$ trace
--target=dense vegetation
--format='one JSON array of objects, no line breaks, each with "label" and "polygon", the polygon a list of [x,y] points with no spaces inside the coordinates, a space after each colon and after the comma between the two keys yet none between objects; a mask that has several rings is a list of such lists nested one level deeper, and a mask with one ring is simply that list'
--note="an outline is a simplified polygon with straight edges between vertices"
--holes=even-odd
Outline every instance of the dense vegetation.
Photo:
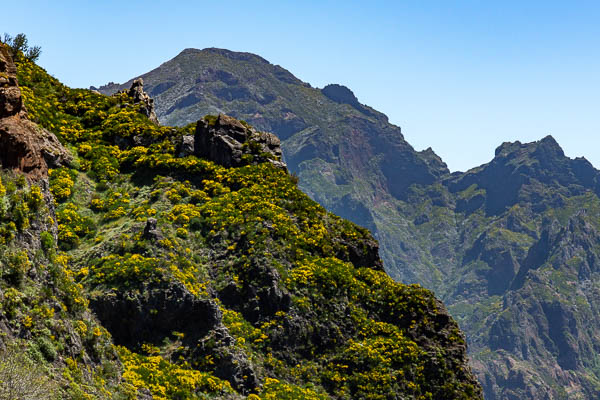
[{"label": "dense vegetation", "polygon": [[[449,399],[480,398],[480,390],[466,363],[464,340],[458,328],[429,290],[396,283],[377,267],[376,246],[368,231],[325,211],[297,188],[294,177],[268,163],[257,163],[229,169],[195,156],[178,157],[176,149],[183,136],[193,134],[194,124],[178,128],[153,125],[125,93],[109,97],[86,90],[69,89],[24,57],[18,65],[18,77],[30,120],[55,133],[76,157],[70,166],[49,171],[50,196],[44,202],[45,185],[29,182],[16,172],[2,175],[2,296],[2,321],[9,325],[10,343],[26,350],[26,356],[43,366],[39,380],[54,385],[46,394],[66,398],[132,398],[152,395],[156,399],[231,398],[265,399],[388,398]],[[39,245],[23,249],[24,237],[39,237]]]},{"label": "dense vegetation", "polygon": [[[600,343],[595,332],[600,328],[598,291],[600,256],[599,242],[600,174],[586,159],[568,159],[551,136],[534,143],[503,143],[491,162],[463,173],[449,173],[442,161],[430,150],[417,152],[405,141],[399,128],[389,123],[384,115],[358,102],[350,90],[339,85],[329,85],[322,89],[312,88],[287,71],[255,55],[219,49],[186,49],[173,59],[143,75],[148,90],[155,96],[159,119],[180,126],[211,111],[219,109],[279,134],[289,169],[300,177],[300,188],[328,209],[372,230],[381,244],[381,253],[387,272],[398,281],[420,284],[439,295],[467,334],[474,366],[489,400],[524,398],[574,399],[599,397],[600,377],[598,354]],[[123,86],[112,84],[100,89],[109,92]]]}]

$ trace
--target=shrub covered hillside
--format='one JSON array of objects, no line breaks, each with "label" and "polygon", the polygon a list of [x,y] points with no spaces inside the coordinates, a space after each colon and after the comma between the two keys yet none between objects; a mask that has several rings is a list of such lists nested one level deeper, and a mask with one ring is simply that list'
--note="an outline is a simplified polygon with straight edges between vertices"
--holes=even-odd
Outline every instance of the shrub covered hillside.
[{"label": "shrub covered hillside", "polygon": [[[192,399],[199,398],[300,399],[354,398],[369,399],[481,399],[481,390],[467,366],[464,337],[441,303],[426,290],[393,282],[383,271],[375,242],[368,231],[327,212],[301,192],[273,150],[277,140],[227,116],[211,117],[181,128],[159,126],[149,121],[148,102],[139,89],[108,97],[90,91],[67,88],[30,61],[20,57],[17,74],[29,120],[54,133],[73,156],[72,162],[49,170],[49,187],[54,199],[44,206],[37,193],[45,180],[26,181],[20,172],[4,172],[2,228],[7,245],[3,245],[2,301],[3,345],[23,346],[45,366],[40,379],[54,385],[63,398],[119,398]],[[35,255],[18,244],[33,225],[22,221],[28,217],[39,221],[41,244]],[[222,150],[199,148],[198,143]]]}]

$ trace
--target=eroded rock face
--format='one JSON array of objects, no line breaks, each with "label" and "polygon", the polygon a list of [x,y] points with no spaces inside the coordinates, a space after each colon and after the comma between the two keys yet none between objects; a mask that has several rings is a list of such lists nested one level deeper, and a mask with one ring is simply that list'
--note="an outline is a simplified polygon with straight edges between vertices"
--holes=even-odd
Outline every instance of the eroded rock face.
[{"label": "eroded rock face", "polygon": [[10,116],[18,114],[22,108],[22,102],[20,90],[17,85],[16,72],[16,68],[11,58],[7,49],[4,45],[0,44],[0,118],[4,118]]},{"label": "eroded rock face", "polygon": [[18,86],[16,75],[16,67],[5,46],[0,43],[0,163],[2,168],[15,169],[23,172],[33,179],[47,178],[48,168],[53,168],[68,164],[72,161],[72,157],[62,145],[54,134],[38,126],[27,119],[27,115],[22,101],[21,92]]},{"label": "eroded rock face", "polygon": [[169,336],[172,331],[185,332],[191,337],[202,337],[220,323],[222,315],[217,304],[213,301],[208,299],[199,299],[188,291],[183,285],[171,284],[163,287],[147,287],[143,293],[132,291],[117,291],[108,293],[92,299],[90,305],[105,327],[111,332],[115,343],[132,347],[144,342],[151,343],[159,343],[165,337]]},{"label": "eroded rock face", "polygon": [[139,78],[134,80],[131,87],[128,92],[128,95],[133,98],[135,104],[142,103],[142,111],[150,120],[152,122],[158,125],[159,122],[154,109],[154,101],[143,89],[143,78]]},{"label": "eroded rock face", "polygon": [[198,121],[194,138],[194,152],[197,156],[209,159],[226,167],[237,167],[254,163],[268,161],[279,168],[287,169],[285,164],[280,161],[282,153],[279,140],[275,135],[265,132],[258,132],[252,128],[243,124],[234,118],[220,113],[215,122],[205,119]]},{"label": "eroded rock face", "polygon": [[183,345],[190,349],[193,359],[203,359],[208,356],[212,358],[215,375],[230,382],[234,388],[244,394],[248,394],[260,384],[252,363],[245,353],[236,346],[236,342],[222,322],[223,314],[216,301],[208,298],[200,298],[192,293],[183,285],[176,283],[170,283],[157,286],[145,285],[142,290],[112,291],[91,299],[90,306],[98,318],[111,334],[115,343],[130,348],[137,348],[143,343],[162,344],[165,338],[173,337],[172,332],[180,332],[184,334]]}]

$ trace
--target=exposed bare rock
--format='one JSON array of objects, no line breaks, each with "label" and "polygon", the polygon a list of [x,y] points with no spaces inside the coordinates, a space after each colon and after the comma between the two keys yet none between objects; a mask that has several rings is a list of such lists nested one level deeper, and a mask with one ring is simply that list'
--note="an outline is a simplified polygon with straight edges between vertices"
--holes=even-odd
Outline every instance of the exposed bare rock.
[{"label": "exposed bare rock", "polygon": [[287,170],[286,166],[281,160],[281,153],[280,141],[275,135],[265,132],[259,132],[232,117],[220,113],[216,120],[204,119],[198,121],[194,138],[194,151],[197,156],[209,159],[226,167],[236,167],[254,163],[268,161],[279,168]]},{"label": "exposed bare rock", "polygon": [[0,118],[4,118],[10,116],[18,114],[22,109],[22,102],[20,89],[18,88],[16,74],[16,68],[8,51],[5,45],[0,44]]},{"label": "exposed bare rock", "polygon": [[142,103],[142,111],[150,120],[152,122],[158,125],[159,122],[154,109],[154,101],[143,89],[143,78],[139,78],[134,80],[131,87],[128,92],[128,95],[133,98],[134,104]]},{"label": "exposed bare rock", "polygon": [[41,179],[47,177],[48,169],[68,164],[72,161],[72,157],[62,145],[54,134],[40,127],[26,119],[26,111],[23,105],[20,90],[17,83],[16,68],[5,46],[0,44],[0,163],[3,168],[15,169],[23,172],[33,179]]},{"label": "exposed bare rock", "polygon": [[157,222],[156,218],[149,218],[146,220],[146,224],[143,232],[143,236],[142,237],[149,240],[155,240],[155,241],[163,239],[163,236],[161,232],[157,227]]},{"label": "exposed bare rock", "polygon": [[181,157],[186,157],[194,154],[194,136],[188,135],[186,135],[182,137],[181,142],[178,146],[178,156]]}]

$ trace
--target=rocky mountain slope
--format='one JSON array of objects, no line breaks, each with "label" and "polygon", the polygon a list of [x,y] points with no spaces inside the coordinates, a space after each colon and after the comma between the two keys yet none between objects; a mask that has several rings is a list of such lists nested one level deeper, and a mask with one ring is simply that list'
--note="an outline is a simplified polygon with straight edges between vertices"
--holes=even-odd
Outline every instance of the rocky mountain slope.
[{"label": "rocky mountain slope", "polygon": [[[181,126],[199,119],[206,115],[224,113],[246,121],[258,129],[275,133],[281,141],[285,160],[290,170],[299,176],[300,188],[327,209],[371,230],[381,244],[381,255],[390,274],[395,278],[413,282],[421,281],[412,275],[413,269],[400,254],[401,238],[409,239],[411,234],[406,230],[394,203],[396,197],[403,197],[406,189],[412,184],[429,184],[448,171],[445,164],[431,150],[416,152],[404,139],[400,128],[389,123],[386,116],[367,106],[360,104],[352,92],[344,86],[330,85],[321,90],[312,87],[293,76],[290,72],[255,55],[219,49],[186,49],[177,56],[151,72],[141,75],[146,89],[155,100],[157,114],[162,123]],[[111,84],[98,88],[101,93],[110,94],[130,87],[132,80],[121,85]]]},{"label": "rocky mountain slope", "polygon": [[[372,230],[381,242],[381,254],[388,273],[397,280],[419,283],[435,291],[442,298],[467,334],[475,369],[489,399],[573,399],[598,397],[600,371],[597,365],[598,339],[595,333],[600,328],[597,265],[599,210],[599,173],[584,159],[568,159],[551,136],[534,143],[503,143],[490,163],[463,173],[450,174],[441,160],[432,151],[416,152],[404,141],[399,128],[388,123],[384,115],[358,102],[350,90],[338,84],[315,90],[286,71],[254,55],[216,49],[188,50],[143,76],[146,86],[156,98],[158,118],[178,126],[187,122],[183,115],[199,117],[224,111],[278,134],[282,141],[283,155],[291,171],[299,175],[301,188],[330,210]],[[123,86],[112,84],[99,89],[109,93],[130,83]]]},{"label": "rocky mountain slope", "polygon": [[84,392],[95,398],[102,398],[104,392],[110,391],[116,395],[121,395],[128,390],[120,384],[118,355],[114,347],[109,333],[101,326],[88,307],[89,301],[82,286],[74,278],[72,272],[67,266],[67,256],[57,250],[56,244],[60,230],[56,223],[57,211],[48,180],[49,168],[71,168],[75,160],[53,133],[30,121],[31,115],[24,106],[22,93],[17,82],[17,70],[6,47],[0,42],[0,323],[0,399],[29,399],[82,398]]},{"label": "rocky mountain slope", "polygon": [[481,390],[467,364],[465,341],[456,324],[429,290],[394,282],[383,271],[377,244],[368,231],[328,212],[300,191],[282,160],[278,139],[226,115],[203,119],[180,128],[161,126],[152,121],[152,105],[140,82],[112,97],[66,87],[22,56],[16,69],[4,51],[0,64],[2,115],[0,135],[2,170],[0,232],[2,236],[0,288],[0,391],[13,390],[7,382],[34,382],[33,375],[47,398],[184,399],[228,398],[266,399],[389,398],[443,399],[481,399]]},{"label": "rocky mountain slope", "polygon": [[600,212],[600,172],[584,159],[569,159],[551,136],[534,143],[505,143],[496,150],[496,156],[490,163],[463,173],[449,175],[433,188],[413,188],[404,210],[423,252],[415,258],[415,265],[431,264],[449,281],[435,288],[468,335],[475,367],[489,399],[520,398],[546,398],[585,399],[598,397],[599,392],[596,354],[600,345],[596,332],[600,323],[596,310],[600,305],[597,289],[599,281],[598,262]]}]

